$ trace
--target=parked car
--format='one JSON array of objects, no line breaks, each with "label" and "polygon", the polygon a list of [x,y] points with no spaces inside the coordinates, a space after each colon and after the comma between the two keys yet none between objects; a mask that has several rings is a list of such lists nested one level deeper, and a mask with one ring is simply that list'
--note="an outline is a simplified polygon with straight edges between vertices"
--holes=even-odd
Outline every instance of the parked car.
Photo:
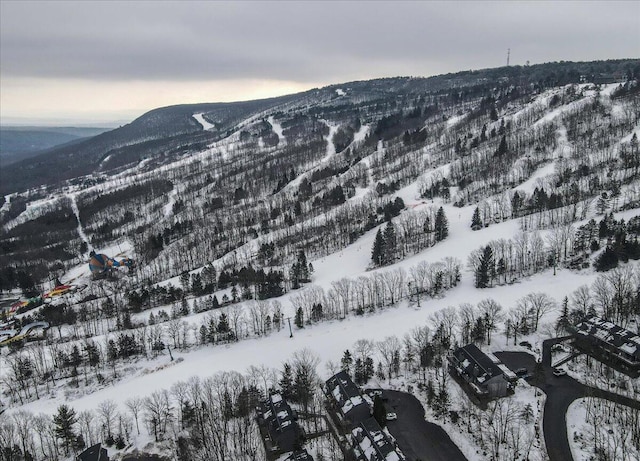
[{"label": "parked car", "polygon": [[530,342],[526,341],[523,341],[518,344],[521,346],[522,346],[526,347],[531,350],[532,348],[532,344]]},{"label": "parked car", "polygon": [[397,414],[395,413],[387,413],[386,418],[387,421],[397,420]]},{"label": "parked car", "polygon": [[551,351],[556,352],[566,352],[566,351],[565,347],[561,344],[555,344],[551,347]]},{"label": "parked car", "polygon": [[528,372],[527,368],[520,368],[516,370],[515,369],[515,374],[520,378],[524,378],[528,376],[529,373]]},{"label": "parked car", "polygon": [[558,368],[553,368],[552,373],[557,377],[565,376],[567,373],[564,369]]}]

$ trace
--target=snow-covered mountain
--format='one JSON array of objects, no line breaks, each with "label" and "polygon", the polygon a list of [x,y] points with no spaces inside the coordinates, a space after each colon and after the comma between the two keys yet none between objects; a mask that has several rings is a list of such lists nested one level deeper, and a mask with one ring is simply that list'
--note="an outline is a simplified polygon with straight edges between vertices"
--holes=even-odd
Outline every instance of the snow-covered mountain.
[{"label": "snow-covered mountain", "polygon": [[[205,435],[195,437],[189,415],[204,404],[197,388],[225,390],[233,402],[283,386],[282,365],[286,360],[296,377],[312,363],[315,377],[325,379],[344,364],[345,349],[358,359],[372,358],[382,371],[373,378],[381,387],[408,387],[447,386],[440,366],[450,348],[473,340],[488,350],[523,349],[515,338],[535,343],[562,330],[565,321],[592,310],[636,332],[640,219],[639,60],[500,68],[421,79],[399,78],[347,83],[280,98],[242,103],[189,105],[158,109],[121,128],[3,172],[4,201],[0,210],[0,290],[15,298],[49,291],[53,279],[86,287],[16,315],[22,326],[41,319],[51,324],[46,340],[2,349],[3,401],[10,415],[55,414],[64,402],[81,415],[77,427],[87,445],[116,435],[140,448],[155,439],[148,451],[171,452],[180,459],[201,459]],[[223,407],[206,417],[232,425],[218,450],[234,450],[232,459],[263,459],[251,421],[225,416]],[[438,404],[427,414],[440,420],[468,459],[487,459],[488,448],[468,435]],[[132,257],[134,268],[115,268],[105,279],[92,277],[87,263],[91,249],[115,259]],[[544,456],[544,444],[532,442],[542,414],[536,408],[519,441],[531,438],[530,453]],[[63,456],[64,449],[31,435],[29,451],[41,457]],[[420,337],[427,341],[433,358],[421,381]],[[339,450],[321,436],[312,449],[333,460]],[[542,405],[545,401],[528,387],[520,404]],[[451,393],[446,408],[462,414],[466,409]],[[638,385],[617,374],[629,394],[637,399]],[[512,456],[513,446],[498,446],[488,456]],[[253,434],[245,447],[237,448],[246,430]]]}]

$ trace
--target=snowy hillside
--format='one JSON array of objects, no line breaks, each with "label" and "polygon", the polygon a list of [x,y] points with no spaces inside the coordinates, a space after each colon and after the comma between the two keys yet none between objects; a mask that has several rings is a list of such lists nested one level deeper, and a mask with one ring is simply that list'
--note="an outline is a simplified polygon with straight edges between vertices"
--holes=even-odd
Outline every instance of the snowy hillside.
[{"label": "snowy hillside", "polygon": [[[640,271],[640,159],[637,79],[597,85],[586,77],[577,83],[535,85],[516,79],[481,80],[462,88],[417,88],[402,80],[376,91],[346,84],[232,113],[198,108],[190,117],[210,137],[200,148],[167,146],[112,173],[87,175],[60,186],[8,195],[0,212],[3,269],[0,288],[9,300],[33,298],[54,288],[53,278],[74,285],[71,290],[44,302],[25,302],[6,330],[45,320],[50,326],[44,335],[8,342],[0,351],[3,415],[0,443],[41,459],[71,459],[71,452],[106,440],[113,460],[135,450],[183,459],[266,459],[252,410],[258,398],[291,385],[291,399],[310,438],[305,446],[315,459],[344,459],[327,416],[319,422],[304,415],[326,413],[320,384],[342,367],[365,387],[410,390],[425,405],[427,418],[441,425],[468,460],[547,458],[543,428],[545,397],[534,385],[519,379],[514,394],[479,411],[446,370],[449,352],[471,342],[488,352],[520,351],[542,358],[542,340],[566,334],[568,325],[594,312],[638,334]],[[577,366],[584,357],[565,366],[580,383],[591,375],[614,376],[621,387],[615,391],[638,401],[640,382],[602,365]],[[487,410],[517,415],[504,424],[513,436],[509,443],[493,443]],[[91,249],[116,261],[135,260],[130,271],[124,263],[95,277],[87,265]],[[61,404],[74,409],[73,436],[45,431],[61,413]],[[585,435],[573,458],[586,459],[591,441]],[[575,429],[586,416],[572,406],[568,424]],[[638,456],[640,444],[630,433],[626,456]],[[235,129],[221,131],[232,118]]]}]

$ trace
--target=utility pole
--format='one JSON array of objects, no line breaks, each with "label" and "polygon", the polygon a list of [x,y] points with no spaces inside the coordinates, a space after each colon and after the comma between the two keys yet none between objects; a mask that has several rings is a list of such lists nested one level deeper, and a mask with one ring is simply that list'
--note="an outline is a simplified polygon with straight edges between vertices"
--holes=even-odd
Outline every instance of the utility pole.
[{"label": "utility pole", "polygon": [[509,66],[510,62],[510,48],[508,48],[507,57],[507,67]]},{"label": "utility pole", "polygon": [[288,322],[290,333],[290,338],[293,338],[291,323],[290,324],[291,317],[287,317]]}]

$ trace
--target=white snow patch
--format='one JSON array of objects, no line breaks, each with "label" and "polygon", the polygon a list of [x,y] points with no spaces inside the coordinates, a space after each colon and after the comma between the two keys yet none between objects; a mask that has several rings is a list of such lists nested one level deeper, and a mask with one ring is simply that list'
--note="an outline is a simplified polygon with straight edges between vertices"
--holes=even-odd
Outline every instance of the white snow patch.
[{"label": "white snow patch", "polygon": [[210,123],[203,117],[203,113],[196,113],[198,114],[193,114],[193,118],[200,124],[202,125],[204,131],[209,130],[216,127],[214,125]]},{"label": "white snow patch", "polygon": [[283,144],[283,146],[286,142],[286,139],[283,133],[283,129],[280,123],[277,122],[273,116],[272,116],[268,118],[268,121],[271,125],[274,132],[278,137],[279,138],[279,142]]},{"label": "white snow patch", "polygon": [[165,218],[169,217],[172,213],[173,209],[173,205],[176,203],[177,190],[174,185],[174,188],[169,192],[168,197],[169,198],[168,203],[164,206],[163,211]]}]

